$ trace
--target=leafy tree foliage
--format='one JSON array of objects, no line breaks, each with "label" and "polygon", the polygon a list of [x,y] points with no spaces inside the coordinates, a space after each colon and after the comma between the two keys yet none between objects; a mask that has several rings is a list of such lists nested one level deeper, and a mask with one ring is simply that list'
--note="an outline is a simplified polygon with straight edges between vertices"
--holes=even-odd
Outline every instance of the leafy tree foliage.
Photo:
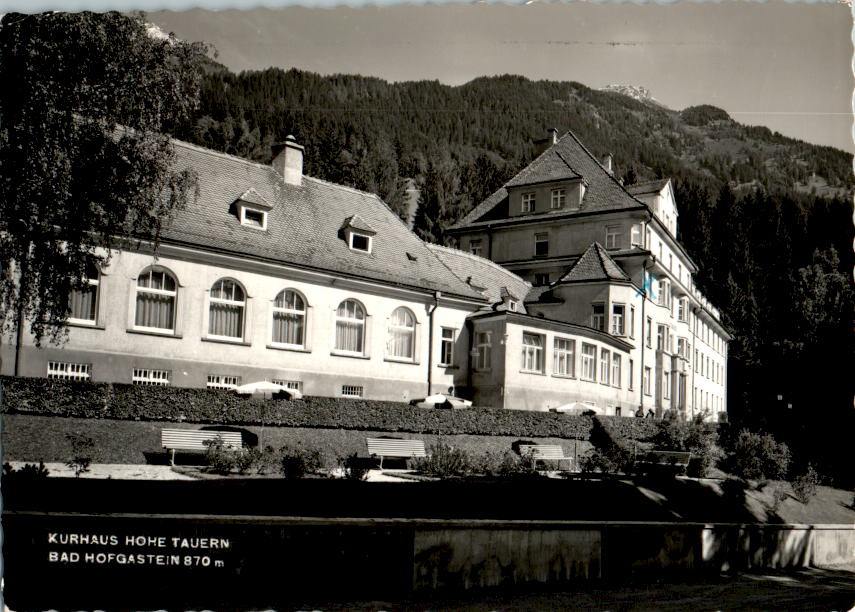
[{"label": "leafy tree foliage", "polygon": [[62,339],[62,324],[69,313],[69,295],[91,267],[104,261],[108,249],[127,239],[157,240],[170,215],[194,192],[194,176],[171,169],[174,154],[166,132],[185,124],[199,102],[201,46],[150,36],[141,17],[130,17],[115,13],[54,13],[31,15],[7,13],[0,23],[0,113],[3,117],[0,142],[0,260],[3,264],[0,284],[0,332],[27,320],[38,344],[46,334],[53,340]]}]

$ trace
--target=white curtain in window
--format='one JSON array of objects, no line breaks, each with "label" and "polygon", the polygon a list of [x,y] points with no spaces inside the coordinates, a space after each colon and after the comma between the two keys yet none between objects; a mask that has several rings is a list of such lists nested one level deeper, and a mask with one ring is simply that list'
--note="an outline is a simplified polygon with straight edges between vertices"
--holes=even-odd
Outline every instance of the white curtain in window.
[{"label": "white curtain in window", "polygon": [[242,338],[244,317],[245,301],[244,293],[240,286],[233,281],[226,279],[220,279],[212,286],[210,294],[209,325],[209,335],[233,338]]},{"label": "white curtain in window", "polygon": [[303,346],[305,330],[305,304],[302,298],[294,291],[287,290],[280,293],[274,302],[273,323],[273,343]]},{"label": "white curtain in window", "polygon": [[400,307],[393,312],[390,320],[389,337],[389,352],[390,356],[399,358],[412,359],[414,354],[415,318],[406,308]]},{"label": "white curtain in window", "polygon": [[364,324],[365,314],[363,308],[353,300],[347,300],[339,305],[336,315],[336,331],[335,346],[336,350],[357,353],[362,353],[364,344]]},{"label": "white curtain in window", "polygon": [[174,315],[174,296],[138,291],[137,295],[135,325],[141,327],[145,327],[163,329],[173,329]]},{"label": "white curtain in window", "polygon": [[97,285],[90,285],[84,288],[72,290],[70,297],[70,318],[84,320],[94,321],[96,317],[96,305]]}]

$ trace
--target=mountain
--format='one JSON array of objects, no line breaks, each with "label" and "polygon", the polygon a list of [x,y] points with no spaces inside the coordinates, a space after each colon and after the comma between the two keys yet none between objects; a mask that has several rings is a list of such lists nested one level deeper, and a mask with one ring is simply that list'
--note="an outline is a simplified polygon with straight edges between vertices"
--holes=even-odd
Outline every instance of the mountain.
[{"label": "mountain", "polygon": [[604,91],[622,94],[635,100],[644,103],[650,104],[667,109],[667,107],[653,97],[648,89],[644,87],[630,85],[610,84],[600,89],[600,91]]}]

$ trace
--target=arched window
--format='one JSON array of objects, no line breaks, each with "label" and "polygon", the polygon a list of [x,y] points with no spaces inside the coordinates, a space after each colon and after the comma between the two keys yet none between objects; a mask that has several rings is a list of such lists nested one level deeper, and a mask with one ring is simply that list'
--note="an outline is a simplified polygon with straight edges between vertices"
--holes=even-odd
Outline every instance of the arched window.
[{"label": "arched window", "polygon": [[87,265],[84,277],[81,281],[81,287],[73,289],[69,297],[69,321],[74,323],[95,324],[97,319],[98,290],[100,282],[100,274],[98,269],[93,263]]},{"label": "arched window", "polygon": [[388,350],[389,356],[395,358],[412,360],[414,356],[415,332],[416,322],[415,317],[407,308],[399,307],[391,315],[389,327]]},{"label": "arched window", "polygon": [[235,281],[228,279],[220,279],[214,283],[210,291],[209,322],[209,336],[232,339],[243,339],[243,333],[245,306],[245,294],[242,288]]},{"label": "arched window", "polygon": [[335,349],[342,352],[362,355],[364,351],[365,323],[365,310],[356,300],[346,300],[339,305],[336,312],[336,326]]},{"label": "arched window", "polygon": [[273,306],[273,327],[272,342],[276,344],[300,347],[305,346],[306,330],[306,306],[303,297],[294,290],[284,290],[276,296]]},{"label": "arched window", "polygon": [[139,276],[137,282],[135,324],[136,328],[148,329],[160,331],[174,331],[177,293],[177,284],[175,279],[167,270],[157,267],[151,267],[144,270]]}]

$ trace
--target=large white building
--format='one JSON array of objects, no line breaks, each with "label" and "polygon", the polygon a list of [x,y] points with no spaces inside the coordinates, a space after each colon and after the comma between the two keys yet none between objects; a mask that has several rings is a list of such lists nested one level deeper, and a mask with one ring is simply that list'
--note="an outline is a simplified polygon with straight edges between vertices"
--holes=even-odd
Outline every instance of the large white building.
[{"label": "large white building", "polygon": [[[149,248],[115,251],[105,267],[90,272],[88,289],[74,294],[66,344],[37,348],[28,340],[21,349],[19,374],[127,383],[226,388],[259,380],[273,380],[312,395],[358,397],[401,401],[451,389],[485,406],[543,411],[578,401],[606,414],[724,411],[727,337],[716,312],[692,285],[693,264],[675,238],[677,215],[669,182],[627,190],[570,134],[559,140],[553,136],[546,151],[454,228],[462,250],[425,244],[376,196],[302,175],[303,148],[290,138],[269,167],[176,141],[177,167],[194,169],[199,178],[199,197],[173,219],[156,254]],[[12,374],[15,345],[3,342],[3,374]]]}]

